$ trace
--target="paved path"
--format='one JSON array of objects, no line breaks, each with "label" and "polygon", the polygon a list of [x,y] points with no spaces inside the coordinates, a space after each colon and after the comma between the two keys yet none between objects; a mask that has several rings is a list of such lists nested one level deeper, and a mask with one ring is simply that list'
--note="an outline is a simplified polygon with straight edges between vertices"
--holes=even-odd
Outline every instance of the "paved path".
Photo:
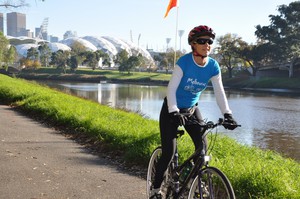
[{"label": "paved path", "polygon": [[135,176],[125,173],[108,159],[94,155],[90,152],[85,147],[62,135],[53,129],[46,127],[39,123],[15,111],[8,106],[0,105],[0,199],[13,199],[17,198],[26,199],[83,199],[141,199],[146,198],[145,193],[145,180]]}]

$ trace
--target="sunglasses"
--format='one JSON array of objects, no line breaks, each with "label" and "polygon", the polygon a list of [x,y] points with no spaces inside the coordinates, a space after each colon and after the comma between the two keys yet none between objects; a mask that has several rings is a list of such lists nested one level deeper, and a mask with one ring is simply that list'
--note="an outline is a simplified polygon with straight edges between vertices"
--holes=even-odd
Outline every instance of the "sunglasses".
[{"label": "sunglasses", "polygon": [[212,39],[198,38],[195,42],[195,43],[203,45],[204,44],[208,43],[209,45],[213,44],[213,40]]}]

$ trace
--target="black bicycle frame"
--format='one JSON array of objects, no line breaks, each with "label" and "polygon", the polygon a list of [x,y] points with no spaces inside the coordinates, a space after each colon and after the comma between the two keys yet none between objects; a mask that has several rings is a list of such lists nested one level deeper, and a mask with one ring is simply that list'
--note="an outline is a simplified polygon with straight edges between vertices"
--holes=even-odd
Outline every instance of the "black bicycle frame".
[{"label": "black bicycle frame", "polygon": [[[196,177],[199,174],[200,168],[201,170],[204,164],[204,158],[205,154],[201,148],[197,149],[191,156],[180,165],[178,167],[178,155],[177,148],[176,146],[176,151],[174,155],[175,161],[175,165],[177,164],[177,166],[175,166],[174,170],[175,173],[181,173],[181,172],[185,166],[186,167],[189,162],[191,162],[191,160],[195,160],[196,158],[196,161],[191,171],[188,175],[185,180],[182,184],[181,188],[179,190],[179,187],[175,187],[176,195],[175,199],[182,195],[187,187],[188,184],[192,178]],[[176,160],[177,158],[177,162],[176,164]]]}]

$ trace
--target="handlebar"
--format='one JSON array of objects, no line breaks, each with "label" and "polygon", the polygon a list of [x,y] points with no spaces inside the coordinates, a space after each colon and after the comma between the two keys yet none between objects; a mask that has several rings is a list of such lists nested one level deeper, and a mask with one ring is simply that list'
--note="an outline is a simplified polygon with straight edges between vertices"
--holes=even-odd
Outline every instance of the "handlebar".
[{"label": "handlebar", "polygon": [[224,122],[224,119],[220,118],[219,119],[217,123],[215,123],[211,121],[207,122],[205,125],[200,125],[207,129],[212,129],[216,127],[222,125],[224,128],[228,129],[232,129],[230,128],[234,129],[238,127],[242,127],[240,126],[242,125],[229,123],[228,122]]},{"label": "handlebar", "polygon": [[224,128],[229,129],[234,129],[238,127],[241,127],[241,125],[237,124],[227,123],[229,122],[224,122],[224,119],[223,118],[219,118],[219,120],[215,123],[211,121],[201,123],[197,120],[191,120],[187,121],[186,125],[191,125],[196,124],[200,125],[200,126],[205,128],[206,130],[215,128],[216,127],[222,125]]},{"label": "handlebar", "polygon": [[[237,124],[227,123],[229,122],[224,122],[224,120],[223,118],[219,118],[219,120],[215,123],[211,121],[201,123],[197,120],[189,120],[187,124],[186,122],[186,125],[199,125],[204,128],[206,132],[203,136],[207,136],[206,135],[209,131],[206,130],[213,129],[218,126],[222,125],[224,128],[228,129],[232,129],[232,130],[238,127],[241,127],[241,125]],[[184,130],[180,129],[178,129],[177,132],[177,138],[182,136],[184,134]]]}]

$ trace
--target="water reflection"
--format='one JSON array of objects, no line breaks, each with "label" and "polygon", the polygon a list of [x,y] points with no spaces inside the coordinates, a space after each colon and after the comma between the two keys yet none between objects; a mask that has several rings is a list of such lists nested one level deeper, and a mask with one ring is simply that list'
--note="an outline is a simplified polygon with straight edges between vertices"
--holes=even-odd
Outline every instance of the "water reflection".
[{"label": "water reflection", "polygon": [[[225,131],[229,136],[244,144],[257,146],[263,149],[268,149],[275,150],[289,157],[300,160],[300,97],[294,97],[275,96],[269,94],[234,91],[227,91],[228,100],[231,108],[237,121],[242,124],[242,128],[234,131]],[[112,107],[118,107],[142,113],[145,116],[153,119],[158,120],[162,101],[166,93],[166,87],[160,86],[147,86],[123,84],[106,84],[84,83],[70,83],[48,82],[48,86],[57,88],[65,92],[69,93],[99,102],[99,103],[108,105]],[[216,120],[222,116],[218,107],[213,93],[210,89],[203,93],[200,100],[199,107],[204,117],[212,120]]]}]

